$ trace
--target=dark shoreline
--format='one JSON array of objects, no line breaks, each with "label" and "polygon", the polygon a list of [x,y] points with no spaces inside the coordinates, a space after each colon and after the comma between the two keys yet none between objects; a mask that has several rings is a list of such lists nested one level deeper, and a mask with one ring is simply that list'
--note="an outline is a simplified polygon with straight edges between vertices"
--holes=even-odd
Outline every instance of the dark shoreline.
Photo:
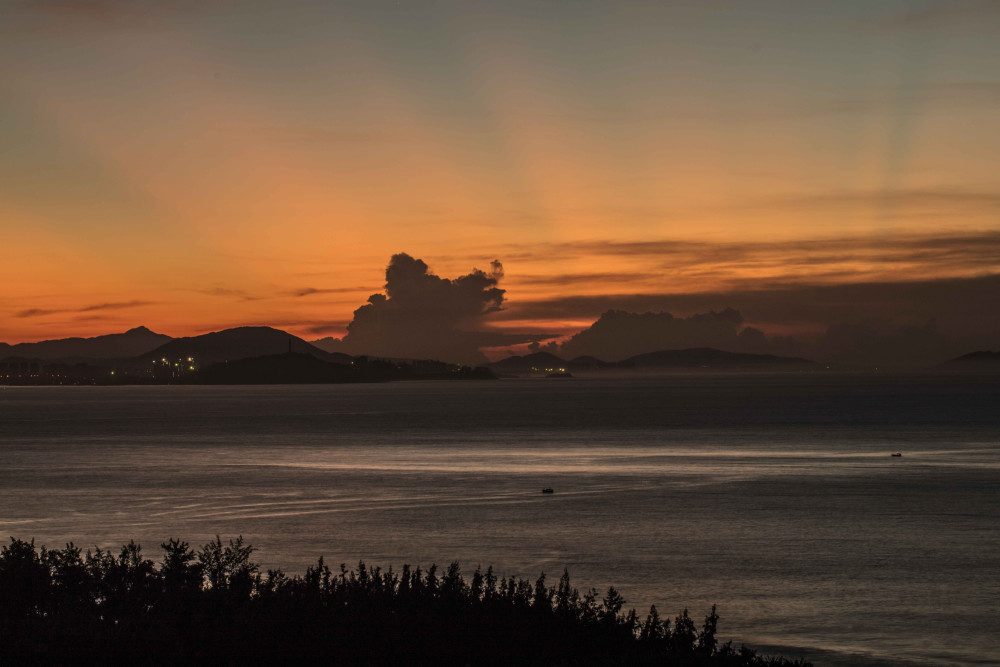
[{"label": "dark shoreline", "polygon": [[751,648],[720,644],[716,636],[719,617],[713,608],[699,627],[685,609],[672,620],[661,619],[654,605],[643,621],[612,586],[603,597],[594,588],[582,593],[571,586],[568,571],[552,586],[543,574],[535,581],[496,576],[492,567],[464,579],[457,561],[441,573],[435,564],[425,571],[405,565],[399,572],[359,563],[356,568],[331,570],[321,558],[302,575],[289,576],[277,569],[263,573],[251,557],[254,549],[240,538],[224,543],[219,537],[195,551],[188,543],[172,539],[162,544],[163,558],[158,564],[143,556],[141,547],[131,542],[116,555],[109,550],[82,551],[71,543],[57,551],[14,538],[0,550],[0,662],[14,664],[56,664],[129,661],[141,664],[186,661],[369,664],[695,665],[805,667],[809,662],[760,656]]}]

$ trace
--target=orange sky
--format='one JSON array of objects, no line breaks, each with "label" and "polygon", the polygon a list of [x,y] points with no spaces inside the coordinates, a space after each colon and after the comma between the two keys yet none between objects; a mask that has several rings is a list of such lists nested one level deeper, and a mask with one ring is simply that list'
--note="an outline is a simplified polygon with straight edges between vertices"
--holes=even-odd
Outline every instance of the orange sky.
[{"label": "orange sky", "polygon": [[[0,341],[15,342],[120,331],[141,324],[176,337],[245,324],[269,324],[309,338],[341,334],[354,309],[381,287],[388,257],[399,251],[424,259],[439,276],[454,277],[498,258],[505,264],[508,311],[492,325],[563,333],[589,324],[588,317],[517,317],[518,304],[572,295],[690,293],[786,284],[925,279],[998,273],[975,239],[1000,231],[1000,76],[1000,14],[995,3],[711,3],[624,4],[612,12],[603,2],[537,7],[534,3],[409,5],[301,3],[181,3],[168,12],[156,3],[85,0],[4,4],[0,21],[0,231]],[[943,254],[940,239],[959,239]]]}]

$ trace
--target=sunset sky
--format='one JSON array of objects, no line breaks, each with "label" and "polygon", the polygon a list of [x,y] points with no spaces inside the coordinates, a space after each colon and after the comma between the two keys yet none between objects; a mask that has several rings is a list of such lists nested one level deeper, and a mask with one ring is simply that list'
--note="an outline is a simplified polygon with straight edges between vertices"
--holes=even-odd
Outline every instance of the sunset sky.
[{"label": "sunset sky", "polygon": [[[976,314],[1000,295],[1000,173],[1000,1],[894,2],[322,2],[87,0],[0,1],[0,342],[112,333],[140,325],[177,337],[246,324],[268,324],[308,338],[342,335],[355,310],[383,286],[389,256],[404,251],[444,278],[503,262],[504,310],[487,315],[481,327],[565,335],[585,327],[607,308],[667,310],[682,315],[731,305],[767,334],[811,331],[839,320],[879,318],[910,325],[934,316],[945,330],[980,326],[983,337],[1000,331],[997,313]],[[810,294],[828,295],[828,316],[798,306]],[[843,306],[875,293],[887,295],[851,311]]]}]

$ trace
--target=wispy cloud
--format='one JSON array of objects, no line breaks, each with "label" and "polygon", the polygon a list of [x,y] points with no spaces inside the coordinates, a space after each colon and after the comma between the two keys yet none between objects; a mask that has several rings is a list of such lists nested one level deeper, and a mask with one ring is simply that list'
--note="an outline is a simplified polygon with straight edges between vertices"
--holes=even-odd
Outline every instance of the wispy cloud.
[{"label": "wispy cloud", "polygon": [[243,289],[218,286],[192,290],[198,293],[213,296],[235,299],[242,301],[256,301],[269,298],[265,296],[253,294]]},{"label": "wispy cloud", "polygon": [[328,334],[343,334],[346,330],[349,321],[341,320],[294,319],[279,319],[275,320],[269,320],[266,324],[262,323],[260,325],[271,326],[284,330],[294,330],[300,332],[300,335],[305,334],[319,335]]},{"label": "wispy cloud", "polygon": [[306,287],[286,289],[271,288],[257,292],[253,292],[245,289],[222,286],[214,286],[192,290],[197,293],[211,296],[248,302],[289,298],[287,297],[301,298],[315,295],[332,294],[346,294],[369,293],[378,289],[360,286],[331,288]]},{"label": "wispy cloud", "polygon": [[161,19],[182,12],[198,10],[213,4],[212,0],[172,0],[168,2],[161,2],[154,0],[25,0],[12,7],[14,14],[27,18],[46,18],[88,23],[112,27],[152,27],[158,25]]},{"label": "wispy cloud", "polygon": [[[610,286],[626,284],[643,285],[682,280],[685,285],[700,284],[744,289],[773,287],[777,284],[823,284],[880,280],[891,281],[973,276],[1000,272],[1000,231],[980,231],[955,234],[876,235],[804,240],[744,242],[721,242],[674,240],[623,242],[606,239],[580,242],[542,244],[529,249],[510,247],[522,264],[545,266],[547,270],[520,276],[512,273],[512,284],[566,288],[577,284],[581,291],[608,293]],[[618,272],[564,273],[555,269],[551,260],[554,256],[560,260],[585,258],[597,265],[606,261],[620,263],[628,260],[628,270]]]},{"label": "wispy cloud", "polygon": [[373,291],[372,288],[356,287],[334,288],[320,288],[306,287],[304,288],[294,289],[288,292],[289,295],[296,297],[302,297],[320,294],[334,294],[355,293],[369,291]]},{"label": "wispy cloud", "polygon": [[343,127],[327,127],[312,125],[235,125],[230,129],[244,134],[277,141],[288,145],[313,148],[320,147],[340,148],[353,146],[368,147],[378,144],[390,144],[397,146],[402,142],[413,140],[412,136],[400,130],[387,129],[383,127],[376,129],[363,129]]},{"label": "wispy cloud", "polygon": [[983,22],[988,22],[994,25],[1000,24],[1000,3],[995,0],[948,0],[937,5],[898,13],[884,17],[873,24],[876,29],[894,31],[931,28],[939,29],[945,26],[962,25],[982,26]]},{"label": "wispy cloud", "polygon": [[331,323],[321,323],[308,326],[305,329],[308,333],[316,335],[345,334],[347,322],[333,322]]},{"label": "wispy cloud", "polygon": [[647,278],[647,274],[639,272],[601,272],[599,273],[569,273],[553,275],[539,274],[521,274],[516,277],[516,283],[520,285],[530,285],[561,286],[577,284],[582,282],[597,283],[635,283]]},{"label": "wispy cloud", "polygon": [[566,296],[529,301],[512,301],[507,309],[494,315],[493,320],[516,322],[551,319],[581,320],[594,319],[606,310],[617,309],[633,312],[666,311],[681,315],[731,308],[737,308],[751,324],[781,329],[824,330],[829,324],[840,322],[923,322],[936,317],[941,327],[961,335],[992,336],[994,347],[1000,340],[1000,311],[995,307],[1000,301],[1000,273],[976,277],[832,284],[786,283],[762,288],[696,292],[624,293],[613,294]]},{"label": "wispy cloud", "polygon": [[[835,97],[823,97],[804,94],[792,100],[783,100],[779,103],[764,100],[743,110],[741,118],[748,121],[821,120],[840,115],[887,115],[891,117],[925,113],[928,109],[945,107],[956,110],[972,107],[993,108],[1000,102],[1000,83],[992,80],[952,80],[923,82],[914,84],[882,84],[842,89]],[[724,123],[732,122],[732,117],[725,109],[703,116],[707,120]]]},{"label": "wispy cloud", "polygon": [[[993,213],[1000,211],[1000,191],[991,190],[987,191],[945,187],[890,190],[877,190],[838,192],[827,192],[803,195],[793,195],[770,198],[756,202],[755,207],[770,209],[806,208],[810,209],[841,210],[862,206],[869,207],[878,207],[882,210],[891,209],[901,214],[912,215],[927,214],[940,214],[943,210],[951,214],[979,211]],[[998,101],[1000,101],[1000,89],[998,89]]]},{"label": "wispy cloud", "polygon": [[20,311],[13,315],[17,318],[26,318],[39,317],[56,314],[77,313],[90,313],[98,311],[120,310],[156,304],[158,302],[150,301],[133,300],[126,302],[112,302],[95,304],[77,308],[43,309],[33,308]]}]

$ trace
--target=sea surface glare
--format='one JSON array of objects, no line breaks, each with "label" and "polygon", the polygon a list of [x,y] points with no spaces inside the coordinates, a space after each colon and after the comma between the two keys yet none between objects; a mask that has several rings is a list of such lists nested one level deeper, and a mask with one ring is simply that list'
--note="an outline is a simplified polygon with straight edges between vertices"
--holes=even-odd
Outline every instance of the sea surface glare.
[{"label": "sea surface glare", "polygon": [[686,607],[698,621],[718,603],[721,637],[825,664],[996,664],[1000,659],[1000,383],[988,378],[805,375],[741,377],[684,376],[649,379],[539,379],[308,386],[0,387],[0,533],[51,546],[116,547],[134,538],[155,561],[162,541],[175,536],[199,546],[215,536],[248,538],[263,565],[300,574],[322,554],[331,565],[461,563],[467,577],[479,564],[534,580],[543,570],[554,584],[566,566],[580,590],[616,586],[643,617],[651,603],[670,618]]}]

